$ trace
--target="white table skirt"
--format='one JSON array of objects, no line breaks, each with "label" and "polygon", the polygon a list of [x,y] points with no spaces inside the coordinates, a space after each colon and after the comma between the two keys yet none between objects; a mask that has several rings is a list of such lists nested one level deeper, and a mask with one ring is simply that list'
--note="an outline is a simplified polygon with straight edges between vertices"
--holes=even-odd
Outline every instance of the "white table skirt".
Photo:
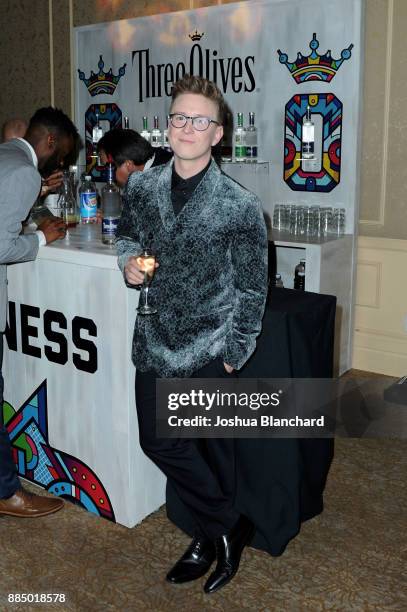
[{"label": "white table skirt", "polygon": [[21,475],[59,494],[76,498],[88,509],[129,527],[133,526],[165,502],[165,478],[140,450],[134,394],[134,367],[131,361],[131,342],[139,292],[126,287],[117,265],[115,248],[101,244],[100,226],[81,226],[70,232],[68,238],[41,249],[36,261],[8,266],[9,314],[9,332],[5,347],[3,370],[5,385],[4,398],[22,418],[14,416],[11,436],[14,441],[17,433],[22,435],[14,445],[15,458]]}]

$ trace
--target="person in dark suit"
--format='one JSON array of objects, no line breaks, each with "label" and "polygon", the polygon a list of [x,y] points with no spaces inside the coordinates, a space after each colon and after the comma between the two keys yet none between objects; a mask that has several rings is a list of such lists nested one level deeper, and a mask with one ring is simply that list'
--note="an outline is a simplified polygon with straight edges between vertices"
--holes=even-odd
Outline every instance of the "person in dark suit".
[{"label": "person in dark suit", "polygon": [[116,128],[111,130],[104,135],[98,144],[98,151],[103,151],[106,157],[106,161],[110,157],[113,161],[116,167],[116,180],[120,186],[124,186],[132,173],[138,171],[144,171],[150,168],[167,163],[172,157],[172,153],[161,147],[154,147],[136,131],[129,129]]},{"label": "person in dark suit", "polygon": [[267,231],[259,199],[221,171],[211,155],[212,148],[221,140],[223,133],[224,102],[222,94],[214,83],[196,76],[186,76],[173,85],[169,132],[169,139],[175,160],[142,173],[133,172],[127,182],[124,207],[116,235],[119,265],[129,286],[142,284],[144,276],[137,259],[152,234],[158,265],[149,294],[158,314],[137,318],[133,341],[133,360],[136,366],[136,398],[141,448],[165,474],[192,516],[195,524],[195,536],[184,554],[167,574],[167,580],[174,584],[195,580],[207,573],[216,558],[217,562],[204,587],[206,593],[217,591],[230,581],[237,572],[242,551],[253,535],[254,527],[249,518],[239,514],[234,505],[235,477],[235,448],[233,439],[208,439],[200,441],[205,447],[203,452],[196,440],[156,438],[156,379],[176,377],[220,378],[234,377],[255,350],[256,338],[260,332],[267,291]]},{"label": "person in dark suit", "polygon": [[0,145],[0,515],[9,515],[17,517],[34,517],[47,515],[62,508],[63,500],[30,494],[21,487],[13,460],[9,437],[3,422],[3,378],[1,374],[1,367],[3,352],[3,335],[6,325],[7,297],[7,265],[34,260],[40,247],[65,236],[66,228],[61,219],[46,219],[33,234],[21,235],[22,224],[41,190],[41,176],[39,170],[46,175],[60,165],[74,146],[77,130],[68,117],[60,110],[48,107],[38,110],[31,119],[24,138],[16,138]]}]

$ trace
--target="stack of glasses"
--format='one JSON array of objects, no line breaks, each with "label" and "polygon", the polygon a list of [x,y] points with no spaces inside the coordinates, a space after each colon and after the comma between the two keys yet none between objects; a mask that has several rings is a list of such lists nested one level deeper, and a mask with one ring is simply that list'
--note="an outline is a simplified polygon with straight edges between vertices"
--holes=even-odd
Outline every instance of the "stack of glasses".
[{"label": "stack of glasses", "polygon": [[273,217],[273,228],[277,230],[289,232],[291,235],[309,237],[322,237],[330,235],[342,236],[345,232],[345,208],[338,208],[314,206],[301,206],[289,204],[276,204],[274,208]]}]

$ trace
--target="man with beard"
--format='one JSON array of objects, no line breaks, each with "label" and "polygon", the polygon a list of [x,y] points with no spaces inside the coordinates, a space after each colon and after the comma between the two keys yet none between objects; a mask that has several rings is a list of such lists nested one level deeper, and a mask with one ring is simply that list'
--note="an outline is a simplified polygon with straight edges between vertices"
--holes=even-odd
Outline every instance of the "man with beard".
[{"label": "man with beard", "polygon": [[39,496],[27,492],[21,487],[12,457],[11,446],[7,431],[3,424],[2,406],[3,402],[3,379],[1,373],[1,366],[3,351],[3,335],[6,324],[7,296],[7,265],[36,259],[38,248],[65,236],[66,228],[61,219],[46,219],[34,234],[20,235],[22,225],[41,189],[41,176],[38,170],[46,176],[62,163],[74,146],[78,134],[74,125],[62,111],[48,106],[37,111],[31,119],[24,138],[17,138],[0,145],[0,409],[0,515],[9,515],[17,517],[35,517],[47,515],[62,508],[64,501],[54,498]]}]

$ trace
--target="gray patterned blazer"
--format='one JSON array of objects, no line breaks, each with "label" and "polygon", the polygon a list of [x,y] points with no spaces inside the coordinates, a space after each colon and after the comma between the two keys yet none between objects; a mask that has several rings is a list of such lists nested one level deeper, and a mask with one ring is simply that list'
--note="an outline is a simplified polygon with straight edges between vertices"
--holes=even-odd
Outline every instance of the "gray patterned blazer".
[{"label": "gray patterned blazer", "polygon": [[0,145],[0,332],[4,331],[6,323],[7,293],[7,264],[32,260],[36,258],[39,246],[39,240],[35,234],[20,236],[22,225],[37,197],[41,187],[41,178],[34,166],[30,151],[26,143],[21,140],[14,139]]},{"label": "gray patterned blazer", "polygon": [[172,162],[141,173],[132,173],[127,186],[124,209],[117,233],[118,264],[122,271],[129,256],[138,255],[146,244],[150,233],[154,236],[153,244],[159,264],[149,292],[149,299],[159,311],[157,315],[139,316],[136,320],[132,354],[135,365],[143,371],[153,369],[163,377],[187,376],[218,356],[236,369],[240,369],[255,349],[255,340],[260,331],[267,290],[267,233],[259,199],[222,172],[213,160],[210,167],[190,199],[179,214],[175,217],[171,200]]}]

